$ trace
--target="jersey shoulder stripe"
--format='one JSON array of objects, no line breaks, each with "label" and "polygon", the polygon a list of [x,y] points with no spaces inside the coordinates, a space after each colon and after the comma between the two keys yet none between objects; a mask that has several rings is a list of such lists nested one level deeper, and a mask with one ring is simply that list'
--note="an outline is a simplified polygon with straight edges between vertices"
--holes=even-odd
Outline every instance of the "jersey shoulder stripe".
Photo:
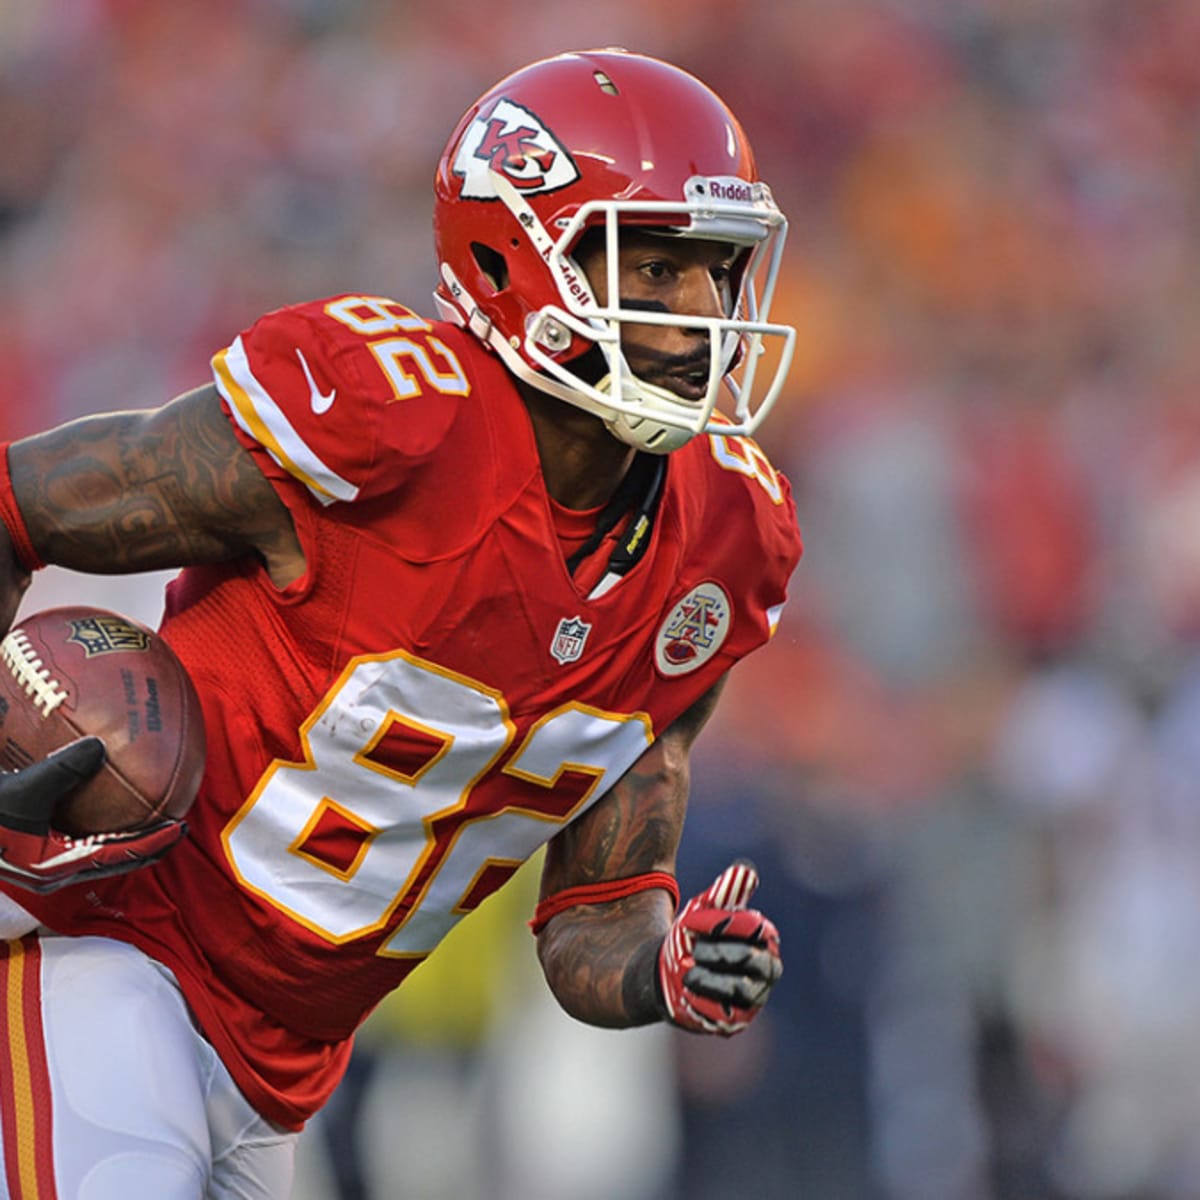
[{"label": "jersey shoulder stripe", "polygon": [[214,356],[212,363],[215,382],[239,426],[266,450],[279,466],[305,485],[318,501],[327,505],[337,500],[352,501],[357,497],[358,488],[325,464],[302,439],[267,390],[254,376],[240,335],[231,345]]},{"label": "jersey shoulder stripe", "polygon": [[767,617],[768,633],[769,637],[773,637],[777,631],[785,606],[786,600],[768,608],[766,613]]}]

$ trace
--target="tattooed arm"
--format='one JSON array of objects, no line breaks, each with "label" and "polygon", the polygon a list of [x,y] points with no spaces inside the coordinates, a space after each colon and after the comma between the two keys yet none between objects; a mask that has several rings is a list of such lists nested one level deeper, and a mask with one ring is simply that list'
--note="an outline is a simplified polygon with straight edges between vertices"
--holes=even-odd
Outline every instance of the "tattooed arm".
[{"label": "tattooed arm", "polygon": [[[35,549],[49,563],[84,572],[114,574],[168,568],[258,554],[279,587],[302,574],[305,562],[288,512],[235,435],[211,384],[186,393],[158,410],[123,412],[82,419],[10,445],[8,455],[14,495]],[[0,556],[0,615],[6,630],[29,577],[18,565],[6,535]]]},{"label": "tattooed arm", "polygon": [[[599,803],[550,842],[540,887],[543,898],[574,887],[656,871],[673,873],[687,805],[690,748],[715,708],[723,680],[676,721],[652,745]],[[650,1023],[667,1015],[655,981],[659,949],[675,917],[670,895],[654,888],[609,903],[573,906],[553,917],[538,934],[538,954],[548,983],[562,1007],[574,1017],[595,1025],[623,1027]]]},{"label": "tattooed arm", "polygon": [[[305,565],[289,514],[236,436],[210,386],[187,393],[157,411],[119,413],[84,419],[10,445],[6,451],[12,493],[3,497],[6,512],[15,504],[33,549],[44,561],[84,572],[121,574],[258,554],[279,586],[302,574]],[[171,819],[101,839],[76,840],[52,827],[54,809],[59,800],[101,769],[105,748],[97,738],[81,738],[21,770],[0,772],[0,879],[35,892],[50,891],[67,884],[136,869],[160,857],[183,836],[184,824]],[[31,577],[17,555],[7,521],[0,521],[0,635],[9,628]]]}]

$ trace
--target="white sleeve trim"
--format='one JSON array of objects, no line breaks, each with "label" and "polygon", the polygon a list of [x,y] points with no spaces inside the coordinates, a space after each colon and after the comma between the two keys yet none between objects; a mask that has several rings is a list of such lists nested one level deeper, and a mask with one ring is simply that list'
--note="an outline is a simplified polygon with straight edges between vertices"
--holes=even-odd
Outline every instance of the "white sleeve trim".
[{"label": "white sleeve trim", "polygon": [[305,485],[321,504],[329,504],[336,500],[352,501],[357,497],[359,488],[330,469],[301,438],[278,405],[252,372],[241,336],[213,358],[213,373],[217,388],[228,403],[238,425],[261,445],[281,467]]}]

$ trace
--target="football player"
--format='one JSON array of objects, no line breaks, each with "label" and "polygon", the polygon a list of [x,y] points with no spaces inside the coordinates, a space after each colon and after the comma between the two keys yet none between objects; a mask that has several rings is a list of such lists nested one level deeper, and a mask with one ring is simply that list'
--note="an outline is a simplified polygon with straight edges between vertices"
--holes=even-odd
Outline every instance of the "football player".
[{"label": "football player", "polygon": [[5,446],[0,459],[0,617],[9,627],[31,572],[47,562],[87,573],[183,568],[167,590],[162,631],[187,666],[202,699],[208,734],[206,777],[188,820],[110,839],[72,840],[53,827],[53,801],[98,768],[104,749],[92,738],[0,780],[0,893],[4,933],[0,1140],[12,1196],[286,1197],[296,1133],[330,1095],[345,1068],[356,1026],[472,910],[543,844],[547,854],[533,926],[548,986],[571,1015],[612,1028],[665,1020],[690,1031],[732,1035],[752,1021],[781,971],[777,930],[751,906],[755,870],[739,862],[681,907],[673,873],[688,791],[688,751],[715,707],[728,668],[772,636],[801,547],[788,484],[750,438],[782,388],[796,334],[768,317],[786,226],[734,115],[702,82],[669,64],[627,52],[563,54],[520,70],[484,94],[454,129],[435,176],[436,318],[379,295],[345,294],[268,313],[213,357],[213,380],[157,409],[96,416]]}]

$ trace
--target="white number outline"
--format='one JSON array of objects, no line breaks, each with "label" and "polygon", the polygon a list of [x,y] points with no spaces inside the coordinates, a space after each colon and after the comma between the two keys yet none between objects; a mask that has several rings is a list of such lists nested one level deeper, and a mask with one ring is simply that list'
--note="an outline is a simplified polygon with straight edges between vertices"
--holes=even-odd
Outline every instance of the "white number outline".
[{"label": "white number outline", "polygon": [[[409,399],[422,394],[423,390],[414,376],[401,365],[401,360],[410,359],[415,363],[427,384],[442,394],[464,396],[470,394],[470,385],[459,359],[440,339],[431,336],[425,340],[429,349],[409,338],[396,337],[369,342],[368,347],[387,378],[396,400]],[[445,372],[439,370],[430,355],[429,348],[441,356],[450,369]]]},{"label": "white number outline", "polygon": [[[653,741],[652,721],[647,713],[615,714],[571,701],[536,720],[509,757],[518,732],[503,695],[487,685],[401,650],[353,658],[300,727],[302,760],[273,759],[220,835],[224,855],[240,886],[324,941],[336,946],[372,936],[387,928],[398,908],[407,903],[409,909],[376,953],[384,957],[424,957],[466,911],[462,906],[489,867],[515,868],[538,846],[594,802],[608,775],[618,777]],[[467,701],[497,720],[493,728],[473,719],[467,732],[485,734],[482,745],[461,757],[483,759],[481,766],[464,774],[450,767],[457,732],[432,726],[412,713],[388,707],[386,718],[348,756],[332,741],[333,733],[356,712],[351,684],[365,694],[377,677],[396,690],[434,680],[448,699]],[[550,792],[569,771],[592,779],[562,812],[549,812],[517,799],[498,808],[455,820],[482,781],[500,773]],[[402,863],[383,909],[338,930],[321,910],[330,886],[358,889],[358,894],[338,893],[352,910],[364,896],[378,895],[357,880],[373,847]],[[323,785],[348,769],[363,773],[352,778],[355,789],[370,788],[369,802],[395,810],[415,806],[424,830],[419,847],[399,838],[388,849],[379,840],[389,829],[326,792]],[[443,743],[410,775],[368,757],[396,721]],[[332,811],[366,834],[355,856],[344,869],[305,851],[304,844],[325,814]],[[458,789],[449,804],[419,805],[419,784],[445,761],[450,790]],[[292,793],[312,805],[292,838],[272,824],[281,809],[293,808]],[[282,862],[290,871],[315,869],[307,883],[262,882]],[[583,734],[588,734],[602,763],[578,761],[589,755],[579,750]],[[520,857],[479,853],[483,847],[505,850],[512,841],[520,843]],[[436,860],[418,892],[413,889],[434,856]],[[278,779],[283,781],[279,801],[268,795]]]},{"label": "white number outline", "polygon": [[[436,337],[426,337],[424,345],[407,337],[378,338],[383,334],[430,332],[433,328],[431,323],[399,303],[383,297],[355,295],[332,301],[324,306],[326,314],[362,337],[372,339],[367,344],[391,387],[396,400],[410,399],[421,394],[423,390],[414,375],[405,369],[400,360],[407,359],[413,362],[430,388],[444,395],[468,396],[471,389],[466,373],[454,352]],[[430,355],[431,350],[446,363],[448,370],[440,370]]]},{"label": "white number outline", "polygon": [[[433,326],[417,314],[399,303],[383,297],[356,295],[341,298],[326,305],[324,311],[331,317],[361,336],[369,338],[380,334],[407,331],[429,331]],[[360,309],[366,309],[369,315],[362,315]]]}]

